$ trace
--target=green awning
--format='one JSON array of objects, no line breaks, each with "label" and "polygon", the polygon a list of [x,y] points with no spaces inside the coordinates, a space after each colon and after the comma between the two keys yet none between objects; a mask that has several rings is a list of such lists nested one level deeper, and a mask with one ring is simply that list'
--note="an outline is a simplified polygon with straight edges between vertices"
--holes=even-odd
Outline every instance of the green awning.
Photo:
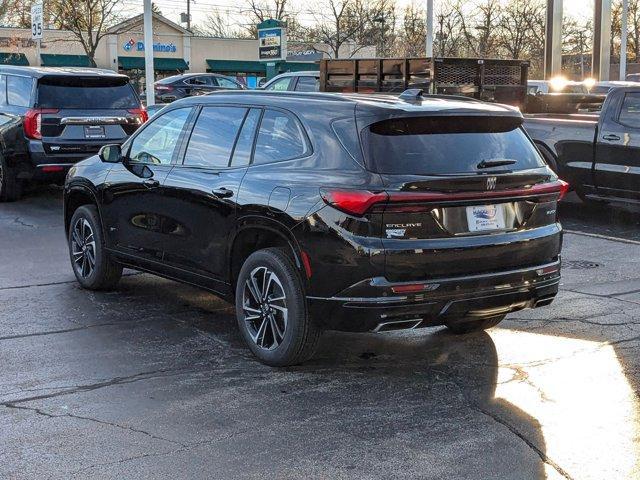
[{"label": "green awning", "polygon": [[[188,65],[184,59],[180,58],[156,58],[154,60],[154,70],[159,71],[184,71],[188,69]],[[119,67],[124,70],[144,70],[145,66],[144,57],[130,57],[118,56]]]},{"label": "green awning", "polygon": [[0,64],[10,65],[25,66],[29,66],[29,61],[24,53],[0,53]]},{"label": "green awning", "polygon": [[266,66],[264,63],[257,61],[229,60],[219,60],[207,59],[206,62],[210,71],[217,73],[249,73],[266,74]]},{"label": "green awning", "polygon": [[78,55],[56,54],[41,54],[42,66],[51,67],[91,67],[91,63],[87,55]]}]

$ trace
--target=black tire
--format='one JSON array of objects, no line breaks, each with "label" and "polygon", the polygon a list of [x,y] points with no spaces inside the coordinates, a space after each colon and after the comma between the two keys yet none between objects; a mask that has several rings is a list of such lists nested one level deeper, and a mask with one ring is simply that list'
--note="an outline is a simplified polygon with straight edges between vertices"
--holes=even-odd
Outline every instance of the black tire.
[{"label": "black tire", "polygon": [[4,157],[0,155],[0,202],[9,202],[18,200],[21,196],[22,192],[22,183],[16,176],[16,172],[8,166]]},{"label": "black tire", "polygon": [[[91,290],[107,290],[112,289],[116,286],[122,275],[122,266],[112,261],[106,251],[99,214],[95,205],[85,205],[78,208],[74,213],[70,223],[68,235],[68,245],[72,268],[79,283],[83,288]],[[93,256],[93,268],[88,268],[91,264],[91,252]],[[81,252],[82,258],[78,257]]]},{"label": "black tire", "polygon": [[[249,256],[241,268],[236,287],[236,313],[239,330],[245,341],[253,353],[261,362],[271,366],[279,367],[299,364],[311,357],[315,351],[322,331],[313,323],[309,317],[304,289],[299,273],[288,256],[282,251],[276,248],[269,248],[255,252]],[[253,277],[255,281],[253,292],[249,284]],[[269,279],[266,283],[264,277]]]},{"label": "black tire", "polygon": [[489,329],[499,324],[507,315],[501,315],[499,316],[483,319],[463,319],[459,321],[451,322],[446,324],[447,328],[455,334],[465,334]]}]

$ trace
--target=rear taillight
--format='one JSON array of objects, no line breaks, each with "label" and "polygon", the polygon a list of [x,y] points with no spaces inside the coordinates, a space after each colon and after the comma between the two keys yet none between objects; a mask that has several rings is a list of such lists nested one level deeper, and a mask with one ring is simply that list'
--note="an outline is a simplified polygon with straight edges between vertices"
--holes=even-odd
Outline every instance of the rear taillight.
[{"label": "rear taillight", "polygon": [[169,92],[173,90],[173,88],[172,86],[160,85],[155,85],[154,88],[156,92]]},{"label": "rear taillight", "polygon": [[29,109],[25,114],[23,125],[24,132],[26,137],[32,139],[42,139],[42,134],[41,130],[42,124],[42,114],[53,114],[58,113],[58,109]]},{"label": "rear taillight", "polygon": [[148,119],[148,113],[145,108],[140,107],[142,108],[130,109],[128,111],[129,113],[134,115],[135,116],[140,120],[140,124],[145,123]]},{"label": "rear taillight", "polygon": [[569,184],[561,180],[540,184],[536,184],[522,188],[493,191],[436,192],[374,192],[363,190],[343,190],[321,189],[321,196],[326,203],[337,209],[354,216],[362,216],[374,206],[381,206],[386,204],[385,208],[409,213],[423,211],[424,207],[415,204],[467,201],[525,197],[540,197],[552,195],[557,195],[559,200],[566,194],[569,188]]},{"label": "rear taillight", "polygon": [[367,212],[374,204],[386,202],[389,195],[385,192],[378,192],[351,190],[326,190],[322,189],[321,194],[324,201],[335,208],[351,215],[361,216]]},{"label": "rear taillight", "polygon": [[557,180],[560,184],[559,196],[558,200],[562,200],[564,197],[568,192],[570,188],[570,184],[568,182],[561,180]]}]

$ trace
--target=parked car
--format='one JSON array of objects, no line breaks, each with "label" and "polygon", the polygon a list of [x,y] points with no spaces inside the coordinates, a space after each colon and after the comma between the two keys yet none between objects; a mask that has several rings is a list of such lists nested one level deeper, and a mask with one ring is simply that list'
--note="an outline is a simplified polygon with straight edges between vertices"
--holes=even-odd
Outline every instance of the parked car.
[{"label": "parked car", "polygon": [[114,288],[125,266],[203,287],[235,303],[238,326],[249,348],[264,363],[276,366],[296,364],[312,355],[322,329],[379,332],[444,324],[456,334],[494,327],[510,312],[549,304],[557,293],[560,276],[561,228],[556,219],[556,203],[567,187],[546,164],[522,128],[522,115],[514,108],[463,99],[348,95],[317,93],[276,93],[247,91],[188,98],[168,105],[122,146],[105,146],[98,155],[75,166],[68,176],[64,194],[64,215],[71,261],[78,282],[86,289]]},{"label": "parked car", "polygon": [[152,117],[166,106],[166,104],[155,104],[146,107],[147,112],[150,119]]},{"label": "parked car", "polygon": [[107,70],[72,68],[47,68],[0,66],[0,201],[11,201],[20,198],[24,184],[34,181],[62,182],[67,171],[74,163],[98,152],[99,148],[105,144],[121,143],[147,119],[147,114],[127,77]]},{"label": "parked car", "polygon": [[640,83],[636,82],[626,81],[599,81],[597,82],[589,83],[585,85],[589,93],[594,94],[601,94],[605,95],[612,89],[616,87],[639,87]]},{"label": "parked car", "polygon": [[640,73],[635,73],[631,74],[627,74],[626,79],[627,81],[640,82]]},{"label": "parked car", "polygon": [[[204,95],[215,91],[226,90],[243,90],[247,87],[234,78],[212,73],[200,73],[198,74],[184,74],[176,75],[164,78],[154,83],[156,103],[169,103],[182,98],[193,96]],[[146,92],[141,97],[146,103]]]},{"label": "parked car", "polygon": [[640,202],[640,87],[614,87],[607,95],[600,114],[574,115],[528,115],[525,121],[526,130],[538,146],[552,168],[564,179],[568,181],[583,200],[612,200],[636,204]]},{"label": "parked car", "polygon": [[317,92],[320,88],[320,71],[300,71],[298,72],[290,72],[281,74],[276,76],[262,86],[261,89],[269,91],[289,91],[312,92]]},{"label": "parked car", "polygon": [[571,93],[584,94],[589,93],[587,87],[581,82],[571,81],[559,78],[548,80],[527,80],[527,94],[532,95],[554,93]]}]

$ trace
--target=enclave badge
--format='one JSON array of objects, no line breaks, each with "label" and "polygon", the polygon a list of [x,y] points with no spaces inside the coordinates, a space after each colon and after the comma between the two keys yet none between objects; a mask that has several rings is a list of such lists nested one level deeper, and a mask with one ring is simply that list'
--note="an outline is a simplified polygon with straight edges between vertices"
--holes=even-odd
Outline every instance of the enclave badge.
[{"label": "enclave badge", "polygon": [[487,178],[486,189],[487,190],[495,190],[497,181],[497,177],[493,176]]}]

